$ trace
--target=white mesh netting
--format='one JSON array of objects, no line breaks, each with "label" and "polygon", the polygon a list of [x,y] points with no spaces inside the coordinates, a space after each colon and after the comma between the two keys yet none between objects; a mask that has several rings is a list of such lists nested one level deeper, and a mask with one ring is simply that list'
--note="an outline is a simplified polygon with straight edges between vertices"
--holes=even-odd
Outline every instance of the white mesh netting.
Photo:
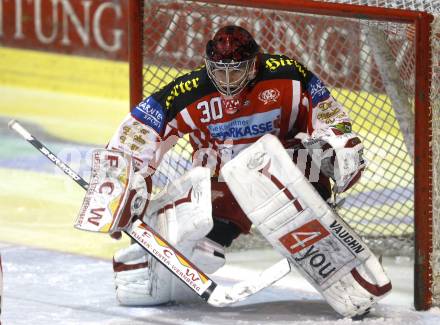
[{"label": "white mesh netting", "polygon": [[[377,252],[391,254],[411,254],[413,247],[414,225],[414,169],[413,165],[414,129],[414,100],[415,66],[414,25],[349,18],[342,18],[260,9],[186,1],[164,1],[156,0],[144,2],[144,96],[158,89],[173,78],[201,64],[205,43],[219,27],[228,24],[239,24],[251,31],[263,49],[295,57],[324,80],[334,96],[349,110],[354,124],[354,130],[362,136],[369,165],[360,183],[347,193],[345,203],[338,212]],[[440,205],[438,180],[440,137],[440,110],[439,103],[440,73],[439,69],[440,43],[439,18],[433,24],[432,44],[433,48],[433,78],[431,94],[432,124],[433,173],[434,259],[433,268],[435,276],[440,277],[439,264]],[[161,165],[156,176],[156,183],[158,187],[181,174],[189,167],[192,150],[186,140],[182,139]],[[428,11],[438,16],[440,9],[440,1],[335,0],[330,2],[346,3]],[[252,247],[261,243],[257,239],[241,241],[242,246]],[[439,294],[439,288],[434,290],[435,295]]]},{"label": "white mesh netting", "polygon": [[431,261],[433,276],[433,285],[432,289],[433,297],[433,301],[440,304],[440,178],[440,113],[440,1],[436,0],[323,0],[327,2],[348,3],[350,4],[376,6],[390,8],[408,9],[422,11],[426,11],[434,15],[434,21],[432,24],[431,44],[432,48],[432,84],[430,96],[431,100],[432,128],[432,158],[433,164],[432,175],[433,189],[432,187],[433,205],[432,209],[433,219],[433,244]]},{"label": "white mesh netting", "polygon": [[341,3],[348,4],[361,5],[365,5],[379,7],[388,8],[405,9],[422,11],[426,11],[432,13],[439,13],[440,9],[440,2],[437,0],[313,0],[313,1]]}]

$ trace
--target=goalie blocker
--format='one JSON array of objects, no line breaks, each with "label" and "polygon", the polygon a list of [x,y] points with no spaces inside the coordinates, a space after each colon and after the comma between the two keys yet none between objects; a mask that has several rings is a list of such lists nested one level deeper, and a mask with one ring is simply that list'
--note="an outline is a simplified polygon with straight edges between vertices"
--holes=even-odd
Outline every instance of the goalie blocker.
[{"label": "goalie blocker", "polygon": [[342,219],[330,208],[296,166],[277,138],[271,135],[266,135],[225,165],[222,170],[223,176],[238,202],[248,217],[272,246],[289,260],[299,271],[323,296],[330,305],[341,315],[353,317],[367,313],[371,307],[391,290],[391,284],[380,263],[366,245]]}]

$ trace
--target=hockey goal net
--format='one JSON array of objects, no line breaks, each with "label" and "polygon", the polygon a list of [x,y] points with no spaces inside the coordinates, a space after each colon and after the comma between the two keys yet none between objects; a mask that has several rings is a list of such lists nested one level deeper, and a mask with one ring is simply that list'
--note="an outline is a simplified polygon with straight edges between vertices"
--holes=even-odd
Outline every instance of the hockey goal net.
[{"label": "hockey goal net", "polygon": [[[130,1],[131,18],[130,35],[130,94],[132,106],[179,75],[200,65],[206,42],[218,28],[227,24],[237,24],[249,29],[265,51],[295,57],[326,82],[333,96],[347,108],[353,121],[353,128],[362,137],[369,166],[360,183],[346,194],[346,201],[338,212],[369,244],[377,252],[383,254],[415,254],[415,305],[417,309],[428,309],[432,304],[440,306],[440,190],[438,181],[440,136],[440,70],[439,66],[440,46],[440,5],[428,0],[397,0],[283,1],[279,0],[193,1],[148,0],[144,1]],[[184,137],[167,155],[156,173],[155,182],[158,189],[190,167],[192,148]]]}]

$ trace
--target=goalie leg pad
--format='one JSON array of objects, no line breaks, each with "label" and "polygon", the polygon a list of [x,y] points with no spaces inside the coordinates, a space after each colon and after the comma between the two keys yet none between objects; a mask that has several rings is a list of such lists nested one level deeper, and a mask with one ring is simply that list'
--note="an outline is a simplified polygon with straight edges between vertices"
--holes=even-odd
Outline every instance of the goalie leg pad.
[{"label": "goalie leg pad", "polygon": [[376,257],[372,255],[362,264],[356,268],[352,269],[351,272],[341,277],[341,279],[322,292],[328,303],[341,315],[353,317],[368,312],[371,306],[384,297],[391,289],[391,284],[382,267]]},{"label": "goalie leg pad", "polygon": [[200,167],[196,167],[169,185],[150,200],[144,219],[145,222],[150,225],[154,224],[155,219],[165,219],[167,224],[167,230],[160,234],[171,244],[180,250],[184,255],[189,254],[194,247],[196,242],[207,234],[213,227],[211,196],[211,189],[210,172],[208,168]]},{"label": "goalie leg pad", "polygon": [[[207,247],[198,245],[199,241],[207,235],[213,226],[211,203],[210,172],[207,168],[197,167],[186,174],[171,184],[155,197],[153,197],[148,207],[144,220],[162,236],[182,253],[190,259],[195,253],[197,247]],[[171,273],[138,245],[134,244],[128,248],[117,252],[114,257],[116,293],[118,301],[124,305],[155,305],[165,303],[172,300],[178,300],[179,293],[187,294],[190,290],[187,288],[180,290],[179,286],[185,286],[175,279]]]},{"label": "goalie leg pad", "polygon": [[[217,243],[207,238],[203,238],[197,242],[191,255],[188,256],[192,262],[206,274],[212,274],[222,267],[225,263],[225,255],[224,247]],[[172,300],[178,302],[182,302],[199,301],[199,297],[190,289],[175,277],[172,277],[172,285],[171,292]]]},{"label": "goalie leg pad", "polygon": [[[391,284],[377,259],[363,242],[354,232],[325,202],[295,165],[277,138],[267,134],[254,144],[243,151],[223,167],[222,174],[238,202],[248,217],[275,249],[288,258],[314,287],[322,293],[332,307],[343,316],[356,316],[364,313],[391,289]],[[375,288],[374,293],[369,292],[371,288]]]},{"label": "goalie leg pad", "polygon": [[[115,274],[116,297],[121,305],[136,306],[150,306],[162,304],[171,301],[184,301],[200,299],[194,293],[178,279],[170,275],[170,272],[167,270],[148,254],[137,244],[132,244],[130,247],[119,250],[115,255],[113,261],[113,266]],[[224,247],[212,241],[207,238],[203,238],[197,242],[192,254],[188,257],[205,273],[210,274],[215,272],[225,264]]]},{"label": "goalie leg pad", "polygon": [[115,253],[113,261],[114,276],[116,292],[116,298],[121,305],[134,306],[147,306],[156,305],[168,302],[171,298],[171,280],[170,273],[152,257],[146,253],[141,246],[136,243],[128,247],[120,250]]}]

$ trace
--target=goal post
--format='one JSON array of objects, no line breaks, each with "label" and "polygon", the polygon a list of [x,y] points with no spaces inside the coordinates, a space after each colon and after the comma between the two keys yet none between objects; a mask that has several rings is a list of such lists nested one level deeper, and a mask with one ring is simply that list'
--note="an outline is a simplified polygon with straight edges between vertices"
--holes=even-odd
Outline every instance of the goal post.
[{"label": "goal post", "polygon": [[[238,24],[248,29],[265,51],[283,54],[296,58],[323,79],[334,97],[347,108],[353,121],[353,128],[363,139],[369,164],[362,181],[347,193],[346,203],[340,211],[341,216],[380,254],[414,254],[414,303],[417,310],[425,310],[440,303],[440,206],[438,173],[440,138],[439,106],[440,76],[438,59],[440,55],[440,25],[439,20],[440,6],[431,12],[402,9],[409,0],[398,0],[400,9],[341,3],[346,2],[363,3],[376,2],[367,0],[313,1],[277,0],[216,0],[198,1],[138,0],[129,2],[130,18],[129,22],[130,104],[132,108],[144,97],[163,86],[177,76],[204,63],[202,57],[205,43],[219,27],[229,24]],[[179,175],[190,166],[192,149],[184,137],[164,159],[155,176],[158,186]]]}]

